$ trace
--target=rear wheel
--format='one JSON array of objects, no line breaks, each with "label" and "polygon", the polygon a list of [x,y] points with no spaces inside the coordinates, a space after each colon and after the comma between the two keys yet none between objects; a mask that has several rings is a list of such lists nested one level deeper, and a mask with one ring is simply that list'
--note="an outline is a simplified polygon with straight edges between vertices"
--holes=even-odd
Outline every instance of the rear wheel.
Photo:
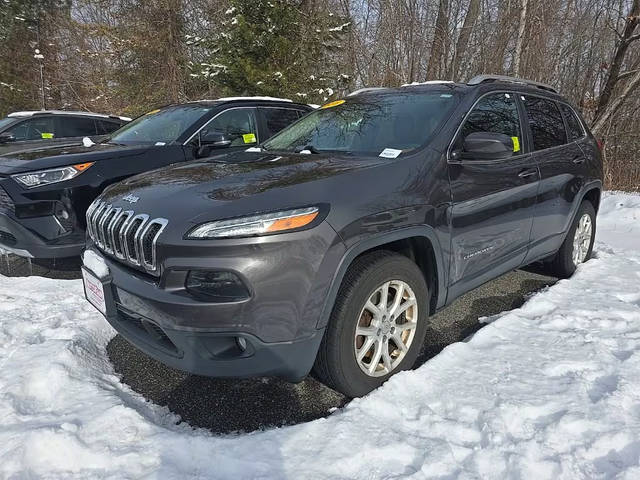
[{"label": "rear wheel", "polygon": [[428,315],[428,290],[423,274],[415,263],[403,256],[392,252],[378,251],[359,257],[349,269],[341,287],[314,366],[315,375],[330,387],[350,397],[365,395],[382,384],[393,374],[412,367],[419,353],[425,337]]},{"label": "rear wheel", "polygon": [[596,228],[596,215],[594,207],[589,201],[585,200],[581,204],[571,227],[560,249],[550,264],[550,273],[560,278],[569,278],[575,271],[577,266],[587,261],[591,258],[595,236]]}]

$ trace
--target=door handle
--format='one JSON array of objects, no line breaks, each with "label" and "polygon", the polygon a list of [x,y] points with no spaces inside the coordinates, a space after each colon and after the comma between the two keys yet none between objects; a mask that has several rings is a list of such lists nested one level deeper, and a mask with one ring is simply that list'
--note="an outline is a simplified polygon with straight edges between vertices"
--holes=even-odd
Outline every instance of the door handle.
[{"label": "door handle", "polygon": [[585,162],[585,160],[584,156],[577,156],[573,158],[572,162],[575,164],[581,164]]},{"label": "door handle", "polygon": [[528,169],[519,173],[518,176],[519,177],[523,179],[533,176],[538,174],[538,173],[537,169]]}]

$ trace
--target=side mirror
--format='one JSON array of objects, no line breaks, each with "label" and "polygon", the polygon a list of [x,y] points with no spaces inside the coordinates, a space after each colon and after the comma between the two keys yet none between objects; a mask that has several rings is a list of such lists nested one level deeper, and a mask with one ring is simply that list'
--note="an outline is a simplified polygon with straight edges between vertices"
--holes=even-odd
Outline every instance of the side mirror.
[{"label": "side mirror", "polygon": [[465,137],[463,144],[463,150],[457,157],[461,159],[478,160],[498,160],[510,158],[514,152],[514,146],[513,139],[505,134],[486,132],[474,132]]},{"label": "side mirror", "polygon": [[226,148],[230,146],[233,141],[223,132],[215,130],[205,130],[200,133],[200,146],[208,146],[212,148]]},{"label": "side mirror", "polygon": [[15,138],[12,133],[6,132],[2,132],[4,133],[0,133],[0,144],[2,144],[12,142],[16,139]]}]

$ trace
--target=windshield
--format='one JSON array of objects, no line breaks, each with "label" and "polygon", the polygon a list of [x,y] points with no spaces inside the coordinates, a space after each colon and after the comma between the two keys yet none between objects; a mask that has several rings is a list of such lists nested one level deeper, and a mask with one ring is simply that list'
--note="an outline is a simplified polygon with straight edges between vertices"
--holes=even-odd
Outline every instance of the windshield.
[{"label": "windshield", "polygon": [[2,131],[6,126],[11,125],[11,124],[16,122],[16,118],[12,117],[6,117],[8,118],[0,119],[0,131]]},{"label": "windshield", "polygon": [[193,105],[174,106],[152,111],[127,124],[115,132],[110,139],[111,142],[124,144],[139,143],[168,144],[176,141],[200,119],[212,110],[209,106]]},{"label": "windshield", "polygon": [[457,103],[457,94],[451,92],[407,93],[396,93],[380,94],[334,102],[306,116],[266,142],[262,146],[267,150],[290,151],[294,152],[304,150],[314,153],[325,151],[335,151],[368,155],[379,155],[385,150],[393,152],[390,156],[396,156],[424,145]]}]

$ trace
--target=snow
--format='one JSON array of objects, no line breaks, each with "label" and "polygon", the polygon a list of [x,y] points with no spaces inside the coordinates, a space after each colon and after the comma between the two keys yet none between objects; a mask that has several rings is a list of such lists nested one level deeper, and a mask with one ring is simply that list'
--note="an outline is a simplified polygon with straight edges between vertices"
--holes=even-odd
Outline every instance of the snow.
[{"label": "snow", "polygon": [[208,100],[204,99],[199,101],[205,102],[210,101],[239,101],[248,100],[269,101],[292,102],[291,99],[280,98],[267,96],[239,96],[235,97],[223,97],[216,99],[212,100]]},{"label": "snow", "polygon": [[451,345],[417,370],[398,374],[379,389],[318,421],[246,434],[218,435],[188,426],[167,410],[151,403],[122,383],[109,362],[104,348],[115,332],[83,298],[81,282],[37,278],[0,278],[0,478],[289,478],[293,479],[348,478],[571,479],[640,478],[640,280],[639,195],[610,194],[603,198],[595,259],[580,267],[574,276],[532,296],[521,308],[483,319],[488,324],[467,341]]},{"label": "snow", "polygon": [[101,257],[95,252],[91,250],[85,250],[82,255],[83,264],[97,276],[100,278],[104,278],[108,276],[110,272],[108,267],[103,258]]},{"label": "snow", "polygon": [[124,121],[131,121],[131,117],[117,116],[112,116],[104,114],[90,112],[78,111],[54,110],[40,110],[38,111],[20,111],[11,113],[6,116],[8,117],[15,118],[30,117],[35,115],[44,114],[67,115],[76,115],[96,117],[103,118],[109,118],[113,117],[118,118]]}]

